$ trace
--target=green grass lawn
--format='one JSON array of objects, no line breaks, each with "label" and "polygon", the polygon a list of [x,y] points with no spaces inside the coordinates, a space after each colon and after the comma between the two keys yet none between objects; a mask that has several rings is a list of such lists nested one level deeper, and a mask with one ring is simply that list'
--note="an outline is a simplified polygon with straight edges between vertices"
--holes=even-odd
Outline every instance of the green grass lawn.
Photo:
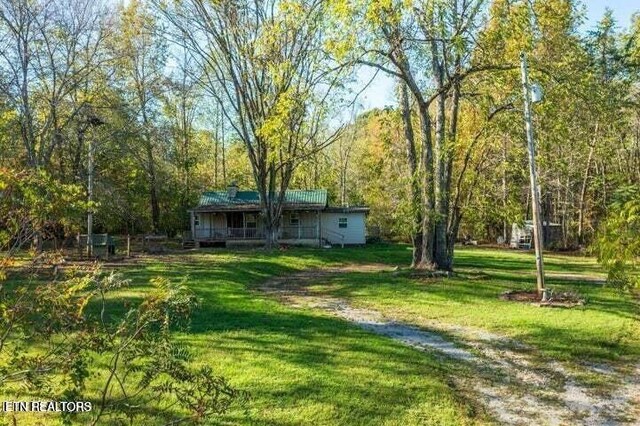
[{"label": "green grass lawn", "polygon": [[[110,297],[137,299],[147,290],[149,279],[160,275],[178,279],[187,276],[189,285],[201,298],[202,304],[194,316],[190,330],[176,335],[191,347],[198,363],[209,364],[235,386],[249,392],[252,397],[246,406],[214,420],[212,424],[321,425],[363,425],[378,424],[401,425],[431,425],[485,424],[490,421],[480,408],[452,385],[451,379],[462,367],[436,356],[406,347],[387,338],[371,334],[321,311],[292,308],[256,291],[256,285],[272,276],[289,274],[300,270],[347,263],[381,263],[404,266],[410,261],[410,248],[402,245],[376,245],[371,247],[326,250],[296,249],[275,252],[214,250],[146,259],[137,264],[118,268],[134,285]],[[587,305],[574,309],[549,309],[502,301],[498,297],[505,289],[530,288],[534,285],[534,259],[530,253],[476,249],[461,249],[456,252],[457,277],[445,279],[415,279],[405,270],[372,274],[351,273],[317,283],[312,289],[349,300],[355,305],[370,307],[418,325],[434,321],[471,326],[505,333],[533,346],[549,357],[570,361],[606,361],[619,363],[640,359],[640,335],[637,322],[638,306],[631,298],[592,282],[554,278],[549,279],[550,286],[558,290],[572,289],[587,297]],[[547,271],[590,275],[602,273],[592,259],[580,257],[547,256]]]},{"label": "green grass lawn", "polygon": [[316,286],[315,290],[349,300],[355,305],[379,310],[391,317],[401,319],[417,325],[438,323],[475,327],[504,334],[532,346],[550,358],[576,362],[615,362],[622,364],[640,358],[640,310],[637,301],[615,289],[604,286],[594,278],[604,278],[604,274],[593,259],[575,256],[547,255],[545,261],[547,275],[546,286],[557,292],[569,291],[579,293],[586,301],[586,305],[574,308],[543,308],[529,304],[502,301],[499,297],[504,291],[515,289],[535,289],[535,266],[532,254],[518,251],[499,251],[478,248],[456,250],[456,276],[446,279],[412,278],[411,271],[376,273],[349,273]]}]

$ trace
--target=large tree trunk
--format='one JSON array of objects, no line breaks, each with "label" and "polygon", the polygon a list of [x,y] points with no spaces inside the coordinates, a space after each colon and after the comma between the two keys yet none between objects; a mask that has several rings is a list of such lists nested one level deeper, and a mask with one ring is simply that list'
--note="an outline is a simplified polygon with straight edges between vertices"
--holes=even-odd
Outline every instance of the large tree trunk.
[{"label": "large tree trunk", "polygon": [[[435,211],[434,260],[436,269],[448,269],[447,260],[447,222],[446,199],[448,195],[446,191],[446,161],[445,110],[445,93],[441,93],[436,100],[435,137]],[[437,86],[437,90],[442,90],[442,82],[440,78],[440,82]]]},{"label": "large tree trunk", "polygon": [[428,105],[420,101],[418,105],[420,128],[420,135],[423,147],[422,158],[421,157],[424,183],[422,187],[422,200],[423,204],[422,221],[422,257],[418,267],[426,269],[434,269],[435,267],[433,254],[435,229],[434,222],[434,172],[433,151],[431,135],[431,120],[429,114]]},{"label": "large tree trunk", "polygon": [[453,146],[457,140],[458,121],[460,97],[460,86],[458,82],[453,83],[453,91],[451,99],[450,120],[445,142],[443,147],[442,160],[444,168],[444,173],[443,186],[441,189],[441,196],[442,210],[441,212],[442,220],[445,226],[445,240],[446,246],[443,252],[443,256],[437,260],[438,268],[449,271],[453,269],[453,263],[454,249],[459,227],[459,223],[451,219],[451,189],[453,165]]},{"label": "large tree trunk", "polygon": [[408,90],[405,83],[401,82],[401,108],[407,152],[407,160],[411,177],[411,198],[410,202],[413,215],[412,220],[411,238],[412,244],[412,258],[411,267],[414,268],[418,266],[422,259],[422,246],[423,242],[422,227],[423,217],[422,212],[421,201],[420,178],[419,174],[414,132],[411,119],[411,111]]},{"label": "large tree trunk", "polygon": [[[293,166],[283,167],[278,175],[275,163],[270,163],[268,167],[261,164],[256,166],[254,176],[261,198],[262,213],[264,218],[265,231],[265,248],[269,250],[278,247],[278,237],[283,205],[284,205],[286,192],[293,172]],[[278,183],[278,176],[281,178]]]}]

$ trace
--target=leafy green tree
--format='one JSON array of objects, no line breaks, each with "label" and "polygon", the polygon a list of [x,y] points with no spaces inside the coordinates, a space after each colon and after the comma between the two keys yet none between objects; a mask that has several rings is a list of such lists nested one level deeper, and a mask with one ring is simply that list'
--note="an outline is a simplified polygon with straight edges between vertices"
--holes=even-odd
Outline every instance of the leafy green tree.
[{"label": "leafy green tree", "polygon": [[612,285],[625,289],[631,289],[640,288],[640,278],[638,260],[640,256],[640,211],[640,189],[635,185],[618,189],[615,195],[615,201],[611,204],[607,218],[603,223],[599,232],[595,247],[599,262],[604,266],[608,273],[608,280]]},{"label": "leafy green tree", "polygon": [[236,135],[244,144],[247,151],[254,184],[260,195],[262,215],[266,236],[266,246],[271,247],[276,243],[285,194],[296,168],[314,153],[335,140],[340,131],[327,131],[325,124],[330,112],[332,96],[341,83],[342,67],[335,67],[327,61],[324,52],[325,2],[318,0],[276,0],[216,2],[191,0],[182,2],[157,2],[158,9],[174,29],[174,39],[184,40],[198,64],[208,93],[215,98]]},{"label": "leafy green tree", "polygon": [[160,181],[158,161],[158,152],[163,150],[163,142],[159,127],[159,117],[161,113],[161,94],[165,80],[164,67],[167,56],[167,46],[158,34],[158,23],[145,2],[136,0],[128,3],[121,11],[120,21],[112,41],[113,56],[117,58],[115,72],[119,79],[124,99],[133,119],[129,126],[135,126],[135,138],[129,139],[123,150],[129,150],[147,176],[152,229],[156,233],[160,231],[161,212],[160,201]]}]

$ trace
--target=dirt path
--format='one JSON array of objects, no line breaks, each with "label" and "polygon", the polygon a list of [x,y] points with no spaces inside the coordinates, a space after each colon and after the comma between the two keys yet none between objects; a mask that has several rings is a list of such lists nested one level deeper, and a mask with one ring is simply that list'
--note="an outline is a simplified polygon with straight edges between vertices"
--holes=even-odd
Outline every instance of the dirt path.
[{"label": "dirt path", "polygon": [[432,352],[464,363],[474,371],[466,377],[455,376],[456,386],[471,390],[483,403],[498,422],[511,425],[528,425],[532,424],[597,426],[604,425],[640,425],[640,365],[625,374],[606,366],[581,366],[582,372],[605,376],[607,380],[616,383],[614,390],[596,393],[576,378],[576,366],[569,367],[552,360],[541,362],[540,357],[531,355],[532,349],[507,337],[478,329],[434,322],[428,330],[386,318],[378,311],[352,307],[347,301],[323,295],[312,294],[306,287],[337,275],[352,272],[366,272],[373,273],[391,270],[388,265],[370,264],[307,271],[283,277],[276,277],[262,284],[260,290],[292,306],[322,309],[374,333],[388,337],[419,350]]}]

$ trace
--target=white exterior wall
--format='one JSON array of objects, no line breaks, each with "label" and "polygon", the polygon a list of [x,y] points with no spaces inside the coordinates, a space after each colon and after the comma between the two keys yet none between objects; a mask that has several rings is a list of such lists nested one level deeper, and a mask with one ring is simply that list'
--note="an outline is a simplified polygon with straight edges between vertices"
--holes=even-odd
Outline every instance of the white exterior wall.
[{"label": "white exterior wall", "polygon": [[[284,211],[280,223],[280,233],[282,239],[310,239],[315,240],[317,245],[319,242],[318,233],[319,229],[318,216],[318,212],[314,211]],[[299,218],[299,226],[291,224],[290,220],[292,213],[297,213]]]},{"label": "white exterior wall", "polygon": [[[335,213],[321,212],[321,222],[322,236],[328,240],[333,244],[338,244],[342,243],[341,239],[338,234],[344,235],[344,244],[366,244],[365,212]],[[347,228],[339,228],[338,222],[339,218],[347,218]]]}]

